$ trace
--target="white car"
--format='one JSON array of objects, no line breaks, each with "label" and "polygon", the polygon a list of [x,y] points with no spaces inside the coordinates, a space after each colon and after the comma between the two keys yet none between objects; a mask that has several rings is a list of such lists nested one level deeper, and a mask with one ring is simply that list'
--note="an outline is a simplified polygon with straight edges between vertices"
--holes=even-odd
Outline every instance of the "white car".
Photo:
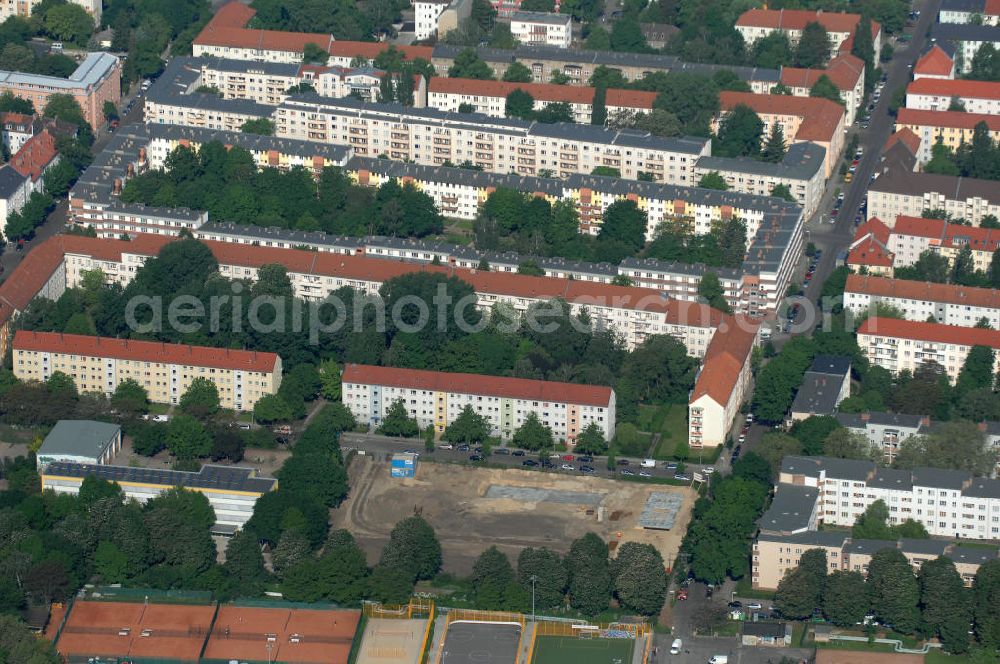
[{"label": "white car", "polygon": [[643,470],[639,472],[639,476],[642,477],[651,477],[651,473],[645,470]]},{"label": "white car", "polygon": [[703,468],[703,473],[707,475],[713,474],[715,471],[714,467],[710,466]]},{"label": "white car", "polygon": [[562,464],[561,467],[562,470],[573,471],[575,470],[574,466],[570,464]]},{"label": "white car", "polygon": [[683,646],[681,639],[674,639],[671,645],[670,650],[670,655],[677,655],[681,653]]},{"label": "white car", "polygon": [[761,603],[757,601],[752,601],[746,605],[747,610],[748,609],[755,610],[759,610],[763,608]]},{"label": "white car", "polygon": [[454,445],[451,443],[442,443],[438,445],[437,446],[438,449],[446,450],[450,450],[454,449]]}]

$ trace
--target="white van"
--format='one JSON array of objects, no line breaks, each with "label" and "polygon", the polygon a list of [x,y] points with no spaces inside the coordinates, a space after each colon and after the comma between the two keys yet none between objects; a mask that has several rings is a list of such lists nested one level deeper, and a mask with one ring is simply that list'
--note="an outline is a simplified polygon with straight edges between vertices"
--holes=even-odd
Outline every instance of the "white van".
[{"label": "white van", "polygon": [[656,461],[653,459],[645,459],[641,461],[640,466],[643,468],[656,468]]},{"label": "white van", "polygon": [[728,664],[728,656],[722,655],[715,655],[709,660],[709,664]]},{"label": "white van", "polygon": [[671,645],[670,652],[671,655],[679,655],[683,647],[681,639],[674,639]]}]

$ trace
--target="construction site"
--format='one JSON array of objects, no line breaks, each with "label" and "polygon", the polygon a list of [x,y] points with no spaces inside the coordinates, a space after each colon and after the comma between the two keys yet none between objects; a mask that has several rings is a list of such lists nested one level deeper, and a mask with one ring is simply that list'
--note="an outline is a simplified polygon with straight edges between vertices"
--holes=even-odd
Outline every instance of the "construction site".
[{"label": "construction site", "polygon": [[433,526],[443,548],[444,570],[457,575],[469,575],[476,558],[489,546],[495,545],[514,560],[524,547],[545,547],[565,555],[573,540],[593,531],[607,541],[612,551],[623,542],[632,541],[654,544],[669,567],[673,564],[697,494],[691,488],[511,469],[476,468],[442,463],[419,463],[413,478],[391,477],[386,465],[365,457],[357,457],[350,466],[351,496],[337,509],[332,511],[332,528],[347,528],[367,553],[369,562],[374,565],[396,522],[418,512]]}]

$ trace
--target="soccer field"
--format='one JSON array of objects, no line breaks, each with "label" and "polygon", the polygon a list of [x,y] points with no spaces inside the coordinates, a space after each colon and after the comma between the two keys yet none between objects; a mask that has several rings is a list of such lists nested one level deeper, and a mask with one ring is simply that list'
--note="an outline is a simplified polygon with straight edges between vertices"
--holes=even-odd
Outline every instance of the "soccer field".
[{"label": "soccer field", "polygon": [[583,638],[568,636],[538,636],[535,642],[532,664],[631,664],[636,643],[634,639],[617,639]]}]

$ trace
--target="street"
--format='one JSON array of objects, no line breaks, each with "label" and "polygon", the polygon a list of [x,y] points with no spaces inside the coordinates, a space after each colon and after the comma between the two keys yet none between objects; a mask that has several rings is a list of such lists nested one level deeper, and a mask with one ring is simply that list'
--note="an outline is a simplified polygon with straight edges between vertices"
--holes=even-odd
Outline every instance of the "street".
[{"label": "street", "polygon": [[[433,452],[425,452],[423,438],[396,438],[373,434],[344,432],[341,437],[341,449],[346,450],[358,450],[368,454],[388,455],[409,450],[415,451],[425,460],[437,460],[450,463],[468,463],[471,455],[476,454],[475,450],[444,449],[439,446],[446,443],[438,442],[439,447]],[[582,455],[568,453],[552,452],[551,462],[554,466],[546,472],[554,472],[581,475],[580,466],[592,467],[594,476],[607,478],[616,476],[633,477],[639,480],[646,476],[662,479],[675,479],[676,462],[657,461],[655,467],[641,467],[642,459],[629,457],[617,457],[616,471],[608,471],[607,457],[597,456],[591,461],[578,461]],[[525,452],[521,455],[496,453],[500,449],[512,450],[513,448],[494,448],[493,452],[486,460],[490,465],[526,468],[528,460],[538,464],[539,456],[537,452]],[[688,482],[694,481],[696,473],[704,476],[703,469],[710,467],[706,464],[684,463],[684,473]],[[533,469],[543,471],[541,465],[535,465]],[[572,470],[563,468],[564,465],[572,466]],[[666,467],[669,462],[673,468]]]}]

